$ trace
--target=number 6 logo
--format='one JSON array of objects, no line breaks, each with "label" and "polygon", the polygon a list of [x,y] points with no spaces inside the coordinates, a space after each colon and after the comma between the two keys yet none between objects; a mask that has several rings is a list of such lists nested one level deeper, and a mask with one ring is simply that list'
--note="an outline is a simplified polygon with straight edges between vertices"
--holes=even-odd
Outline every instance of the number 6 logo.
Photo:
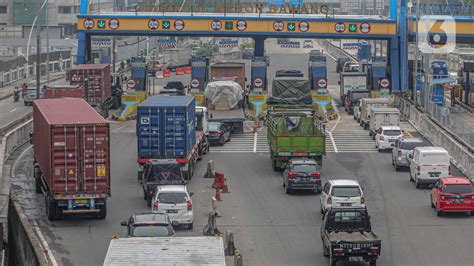
[{"label": "number 6 logo", "polygon": [[422,16],[417,23],[418,31],[417,37],[418,41],[418,47],[423,53],[434,54],[446,54],[450,53],[454,51],[456,46],[456,22],[454,18],[450,16]]}]

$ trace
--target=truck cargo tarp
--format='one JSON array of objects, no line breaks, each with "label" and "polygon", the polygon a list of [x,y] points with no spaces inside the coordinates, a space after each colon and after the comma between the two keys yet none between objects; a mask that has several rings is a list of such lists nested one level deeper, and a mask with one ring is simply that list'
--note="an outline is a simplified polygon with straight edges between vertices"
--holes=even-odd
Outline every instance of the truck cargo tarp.
[{"label": "truck cargo tarp", "polygon": [[311,89],[309,85],[309,80],[307,79],[295,77],[282,77],[280,78],[274,78],[272,85],[272,96],[279,98],[299,98],[306,95],[311,94]]},{"label": "truck cargo tarp", "polygon": [[205,98],[211,101],[212,105],[216,105],[219,101],[220,97],[225,94],[227,97],[230,109],[234,109],[243,98],[242,93],[242,88],[237,82],[231,81],[214,81],[208,83],[205,90]]}]

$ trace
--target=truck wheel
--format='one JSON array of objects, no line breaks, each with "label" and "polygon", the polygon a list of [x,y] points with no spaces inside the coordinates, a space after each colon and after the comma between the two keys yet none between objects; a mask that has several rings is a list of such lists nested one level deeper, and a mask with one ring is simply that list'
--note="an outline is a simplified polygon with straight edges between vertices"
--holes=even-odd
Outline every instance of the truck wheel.
[{"label": "truck wheel", "polygon": [[97,216],[98,219],[105,219],[107,214],[107,210],[106,201],[104,201],[104,205],[100,206],[99,210],[100,210]]},{"label": "truck wheel", "polygon": [[35,189],[36,193],[42,193],[42,188],[41,179],[37,178],[35,178]]},{"label": "truck wheel", "polygon": [[369,262],[369,266],[376,266],[376,260],[372,260]]},{"label": "truck wheel", "polygon": [[192,230],[193,228],[193,223],[189,223],[191,224],[187,224],[187,228],[188,230]]},{"label": "truck wheel", "polygon": [[48,220],[52,221],[57,220],[58,217],[57,212],[57,205],[55,201],[48,195],[46,196],[45,197],[45,204],[46,214],[48,218]]},{"label": "truck wheel", "polygon": [[273,169],[275,172],[279,171],[279,168],[277,167],[276,160],[272,160],[272,165]]},{"label": "truck wheel", "polygon": [[418,178],[415,177],[414,184],[415,182],[415,187],[418,189],[421,187],[418,181]]}]

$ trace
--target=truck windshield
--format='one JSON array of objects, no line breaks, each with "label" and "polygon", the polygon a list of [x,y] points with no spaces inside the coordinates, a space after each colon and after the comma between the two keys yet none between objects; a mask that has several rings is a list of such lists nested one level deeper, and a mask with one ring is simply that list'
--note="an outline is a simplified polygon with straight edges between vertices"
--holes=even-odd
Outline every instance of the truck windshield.
[{"label": "truck windshield", "polygon": [[186,203],[187,201],[187,197],[186,193],[178,192],[163,192],[158,195],[158,201],[159,203],[172,204],[177,204]]},{"label": "truck windshield", "polygon": [[356,197],[361,196],[361,192],[358,186],[336,186],[334,187],[333,187],[331,195],[333,196],[340,197]]},{"label": "truck windshield", "polygon": [[454,185],[446,185],[442,190],[443,193],[454,194],[469,194],[473,192],[473,189],[472,185],[464,184],[458,184]]}]

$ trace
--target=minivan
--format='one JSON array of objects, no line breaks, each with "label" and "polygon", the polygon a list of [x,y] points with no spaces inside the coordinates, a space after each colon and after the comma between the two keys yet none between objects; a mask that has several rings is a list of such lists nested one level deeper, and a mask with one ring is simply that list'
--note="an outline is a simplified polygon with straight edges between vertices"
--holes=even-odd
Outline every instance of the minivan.
[{"label": "minivan", "polygon": [[449,154],[444,148],[440,147],[416,147],[414,150],[407,153],[407,159],[410,163],[410,181],[414,181],[416,188],[420,188],[422,184],[427,184],[427,185],[435,183],[439,178],[450,175],[450,159]]}]

